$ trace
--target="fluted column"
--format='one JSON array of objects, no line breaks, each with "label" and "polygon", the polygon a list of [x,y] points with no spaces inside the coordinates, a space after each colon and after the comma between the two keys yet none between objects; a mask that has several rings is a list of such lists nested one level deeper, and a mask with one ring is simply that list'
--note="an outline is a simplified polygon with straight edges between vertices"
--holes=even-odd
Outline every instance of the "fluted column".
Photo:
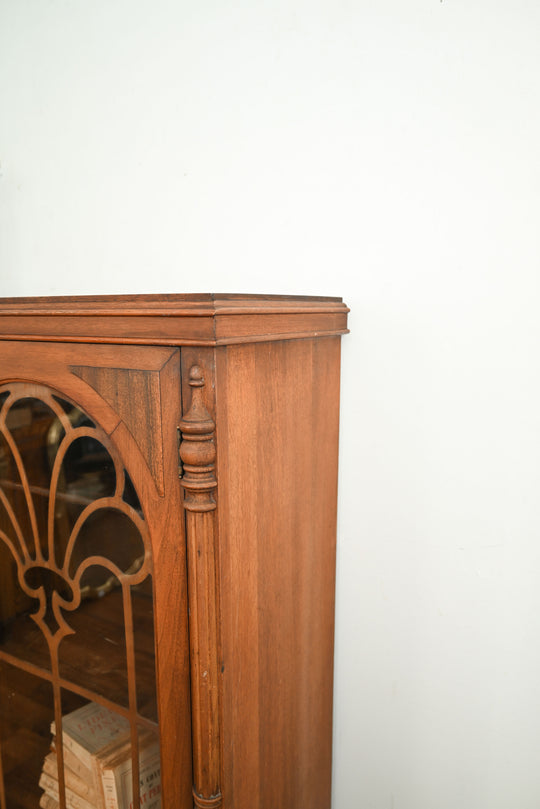
[{"label": "fluted column", "polygon": [[199,809],[219,809],[222,804],[220,782],[219,662],[218,593],[216,577],[215,492],[217,485],[215,474],[216,453],[214,440],[215,424],[203,401],[204,376],[201,368],[195,364],[190,370],[189,383],[192,393],[191,403],[179,426],[181,431],[180,456],[183,468],[181,481],[184,491],[184,506],[186,514],[186,534],[188,565],[189,631],[190,639],[193,755],[193,789],[194,805]]}]

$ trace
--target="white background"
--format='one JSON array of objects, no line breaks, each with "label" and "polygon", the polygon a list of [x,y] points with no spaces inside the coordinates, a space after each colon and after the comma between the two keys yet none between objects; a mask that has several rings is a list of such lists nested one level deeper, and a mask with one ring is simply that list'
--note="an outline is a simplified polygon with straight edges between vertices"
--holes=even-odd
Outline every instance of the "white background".
[{"label": "white background", "polygon": [[540,555],[538,494],[540,487],[540,244],[540,5],[533,0],[120,0],[0,0],[0,295],[217,291],[342,295],[351,308],[351,335],[344,338],[336,654],[334,809],[538,809],[540,802]]}]

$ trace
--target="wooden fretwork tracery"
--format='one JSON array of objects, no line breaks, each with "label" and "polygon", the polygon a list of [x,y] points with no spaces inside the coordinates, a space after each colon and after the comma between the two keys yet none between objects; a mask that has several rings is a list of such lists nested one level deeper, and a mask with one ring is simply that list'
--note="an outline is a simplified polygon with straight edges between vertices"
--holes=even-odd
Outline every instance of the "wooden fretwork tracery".
[{"label": "wooden fretwork tracery", "polygon": [[[13,614],[1,616],[3,626],[17,623],[17,604],[40,630],[47,644],[49,659],[43,659],[37,664],[17,655],[0,641],[0,661],[51,683],[54,701],[60,809],[66,809],[66,801],[62,739],[63,691],[100,703],[129,719],[131,729],[132,785],[134,796],[139,790],[138,738],[141,726],[156,730],[156,722],[139,713],[133,615],[133,588],[145,586],[151,573],[151,558],[148,532],[136,494],[116,449],[105,433],[81,410],[45,386],[19,382],[0,386],[0,543],[3,547],[3,577],[9,576],[8,567],[14,568],[16,574],[10,588],[21,592],[9,608]],[[127,704],[123,704],[62,675],[63,640],[76,633],[72,625],[75,612],[113,592],[124,634],[125,666],[127,677]],[[92,497],[92,489],[73,491],[67,483],[69,461],[85,447],[93,453],[92,463],[100,465],[108,479],[103,491]],[[128,527],[130,547],[122,550],[121,536],[106,552],[92,553],[90,521],[111,516]],[[3,776],[0,780],[0,809],[8,809]],[[66,507],[71,509],[71,519],[66,517]],[[111,661],[116,660],[112,648]]]}]

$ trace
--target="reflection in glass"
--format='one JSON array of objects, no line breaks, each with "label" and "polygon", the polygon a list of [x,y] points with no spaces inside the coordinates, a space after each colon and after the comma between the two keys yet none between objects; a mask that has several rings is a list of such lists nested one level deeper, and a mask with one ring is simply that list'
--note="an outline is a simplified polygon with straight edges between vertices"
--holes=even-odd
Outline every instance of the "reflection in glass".
[{"label": "reflection in glass", "polygon": [[43,760],[49,750],[50,738],[50,725],[54,717],[53,691],[50,683],[6,663],[0,660],[0,748],[7,809],[35,809],[38,805],[41,794],[39,783]]}]

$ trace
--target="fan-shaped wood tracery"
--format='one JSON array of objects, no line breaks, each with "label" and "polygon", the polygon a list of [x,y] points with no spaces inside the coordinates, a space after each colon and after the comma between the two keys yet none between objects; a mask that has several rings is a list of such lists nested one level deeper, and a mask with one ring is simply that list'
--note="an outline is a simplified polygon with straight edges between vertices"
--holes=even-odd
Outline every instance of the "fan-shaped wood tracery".
[{"label": "fan-shaped wood tracery", "polygon": [[[102,432],[77,407],[64,404],[46,388],[27,385],[14,385],[1,391],[3,401],[0,411],[0,433],[6,445],[0,460],[5,469],[0,484],[0,499],[12,531],[0,530],[0,538],[10,551],[17,566],[19,584],[26,594],[40,603],[33,617],[51,644],[72,632],[63,611],[73,611],[79,606],[83,597],[90,594],[92,587],[80,585],[86,570],[96,566],[106,570],[121,583],[138,584],[149,574],[149,555],[145,551],[146,528],[137,504],[125,499],[126,473],[115,449]],[[121,561],[116,547],[109,547],[109,554],[84,553],[76,547],[84,527],[91,517],[102,510],[113,510],[123,515],[137,529],[138,553]],[[49,410],[50,420],[46,433],[47,445],[40,448],[42,453],[46,450],[50,468],[42,465],[42,476],[50,472],[48,486],[33,486],[25,461],[25,450],[20,448],[15,437],[25,419],[20,413],[33,407],[38,411]],[[65,468],[69,454],[86,438],[86,464],[91,466],[100,451],[102,486],[107,490],[107,478],[115,477],[112,490],[94,499],[70,492],[69,479],[74,474]],[[80,508],[67,536],[57,530],[59,515],[58,503],[66,500]],[[11,490],[24,496],[31,533],[23,532],[20,518],[7,494]],[[43,516],[46,507],[46,520],[38,520],[34,497],[48,500],[41,510]],[[50,625],[51,611],[58,625],[53,632]],[[34,462],[40,447],[32,447],[31,457]],[[108,584],[106,580],[95,596]],[[31,471],[36,476],[35,465]],[[62,434],[58,436],[58,424]]]},{"label": "fan-shaped wood tracery", "polygon": [[[43,385],[12,383],[0,387],[0,661],[51,683],[58,746],[61,750],[61,722],[68,693],[99,702],[125,716],[131,722],[132,786],[135,794],[139,785],[138,742],[141,725],[155,728],[155,684],[150,543],[146,524],[133,484],[114,445],[84,411]],[[82,647],[100,646],[106,649],[94,671],[71,675],[78,667],[70,665],[70,656],[77,656]],[[105,623],[91,618],[88,626],[107,626],[100,637],[91,638],[84,618],[95,615],[100,603],[106,602],[113,617]],[[141,656],[134,624],[144,624],[148,641]],[[37,649],[36,629],[28,631],[31,621],[40,631],[48,649],[47,659]],[[58,756],[58,784],[65,782],[62,755]],[[140,684],[137,677],[143,668],[149,683]],[[0,783],[0,804],[5,807],[5,786]],[[60,788],[60,809],[66,809],[66,800]],[[73,647],[69,636],[80,637]],[[117,665],[125,671],[114,677]],[[105,672],[112,674],[110,687]]]}]

